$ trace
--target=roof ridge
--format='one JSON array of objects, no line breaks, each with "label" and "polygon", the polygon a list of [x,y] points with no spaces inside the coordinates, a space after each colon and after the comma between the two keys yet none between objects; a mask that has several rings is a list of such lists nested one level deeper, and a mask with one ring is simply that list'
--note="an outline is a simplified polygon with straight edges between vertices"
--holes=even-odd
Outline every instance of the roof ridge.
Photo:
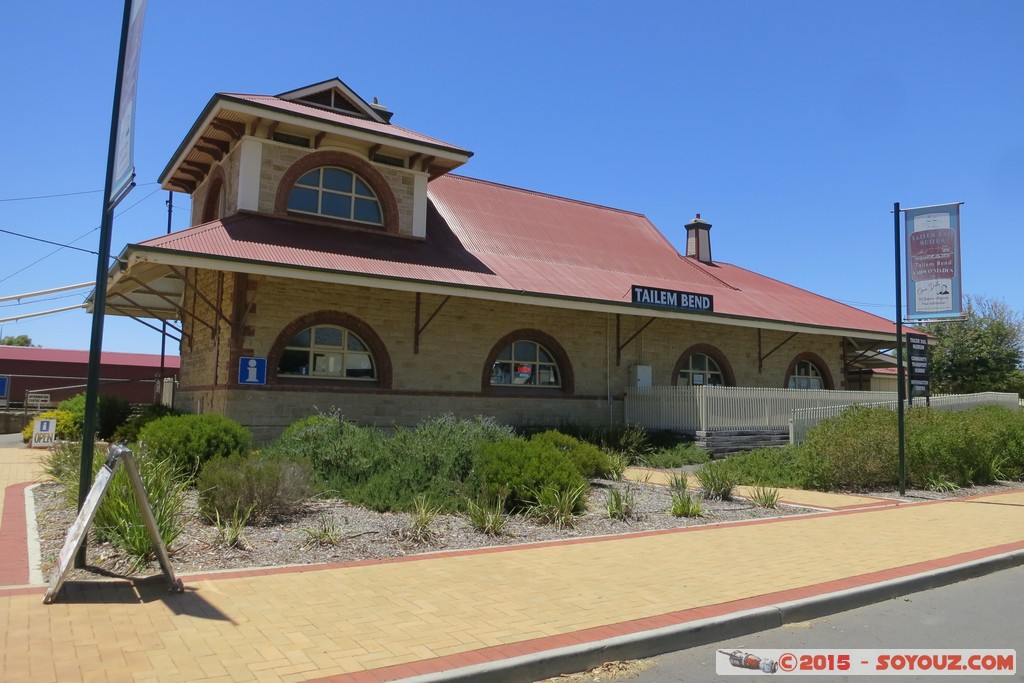
[{"label": "roof ridge", "polygon": [[441,177],[474,182],[504,188],[510,190],[553,199],[588,207],[602,209],[644,218],[650,223],[649,219],[644,213],[596,203],[528,189],[495,181],[478,178],[452,173],[448,173]]},{"label": "roof ridge", "polygon": [[[724,286],[734,291],[742,291],[740,288],[733,285],[705,269],[697,265],[691,257],[688,257],[682,254],[678,254],[680,259],[691,267],[697,270],[708,277],[718,282]],[[731,264],[724,263],[724,265],[729,265]]]}]

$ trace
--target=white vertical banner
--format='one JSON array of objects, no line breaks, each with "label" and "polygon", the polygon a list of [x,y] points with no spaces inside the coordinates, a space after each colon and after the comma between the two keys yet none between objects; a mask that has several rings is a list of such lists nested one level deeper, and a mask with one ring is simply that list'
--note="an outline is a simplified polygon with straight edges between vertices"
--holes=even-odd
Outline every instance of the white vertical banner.
[{"label": "white vertical banner", "polygon": [[107,200],[109,207],[114,207],[124,198],[131,189],[135,174],[134,165],[134,139],[136,96],[143,27],[146,8],[146,0],[125,0],[131,4],[126,37],[123,70],[121,75],[117,117],[117,132],[113,163],[111,192]]},{"label": "white vertical banner", "polygon": [[905,209],[905,241],[907,314],[905,318],[914,320],[961,317],[962,313],[962,297],[960,243],[960,203]]}]

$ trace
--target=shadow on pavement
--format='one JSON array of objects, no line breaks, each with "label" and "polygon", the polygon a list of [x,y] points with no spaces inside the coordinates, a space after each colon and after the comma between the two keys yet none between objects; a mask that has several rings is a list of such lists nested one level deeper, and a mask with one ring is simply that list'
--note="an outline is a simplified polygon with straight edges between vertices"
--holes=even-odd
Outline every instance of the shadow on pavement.
[{"label": "shadow on pavement", "polygon": [[[76,580],[66,580],[54,603],[89,604],[147,604],[155,602],[161,602],[176,615],[225,621],[235,624],[234,620],[204,599],[196,588],[185,586],[184,592],[177,592],[170,588],[167,579],[161,575],[137,579],[123,578],[123,580],[95,582]],[[88,568],[98,573],[116,576],[97,568]]]}]

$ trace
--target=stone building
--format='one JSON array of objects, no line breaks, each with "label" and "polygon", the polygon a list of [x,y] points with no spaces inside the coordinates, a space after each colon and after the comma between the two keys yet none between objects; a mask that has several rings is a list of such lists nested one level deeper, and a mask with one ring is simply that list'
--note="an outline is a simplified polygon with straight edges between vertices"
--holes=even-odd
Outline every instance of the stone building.
[{"label": "stone building", "polygon": [[711,257],[711,225],[698,216],[687,225],[687,252],[681,255],[643,215],[456,175],[473,153],[391,123],[392,113],[334,79],[275,96],[217,93],[202,112],[161,175],[164,188],[192,195],[192,228],[125,247],[108,287],[108,313],[171,320],[180,339],[181,368],[177,404],[195,412],[219,412],[246,424],[263,441],[304,415],[334,409],[360,424],[413,424],[431,413],[488,414],[513,424],[622,423],[624,391],[640,383],[837,389],[872,350],[891,347],[895,327],[887,320]]}]

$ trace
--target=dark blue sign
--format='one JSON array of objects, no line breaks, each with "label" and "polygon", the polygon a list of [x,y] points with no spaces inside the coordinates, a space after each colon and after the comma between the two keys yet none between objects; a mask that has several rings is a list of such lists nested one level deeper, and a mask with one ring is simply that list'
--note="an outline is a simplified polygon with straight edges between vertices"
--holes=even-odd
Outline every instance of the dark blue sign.
[{"label": "dark blue sign", "polygon": [[243,385],[262,385],[266,384],[267,369],[267,359],[254,357],[241,357],[239,363],[238,384]]},{"label": "dark blue sign", "polygon": [[635,285],[632,285],[632,303],[641,305],[654,306],[677,309],[705,312],[713,312],[713,297],[709,295]]},{"label": "dark blue sign", "polygon": [[0,375],[0,399],[7,399],[9,390],[9,376],[4,375]]}]

